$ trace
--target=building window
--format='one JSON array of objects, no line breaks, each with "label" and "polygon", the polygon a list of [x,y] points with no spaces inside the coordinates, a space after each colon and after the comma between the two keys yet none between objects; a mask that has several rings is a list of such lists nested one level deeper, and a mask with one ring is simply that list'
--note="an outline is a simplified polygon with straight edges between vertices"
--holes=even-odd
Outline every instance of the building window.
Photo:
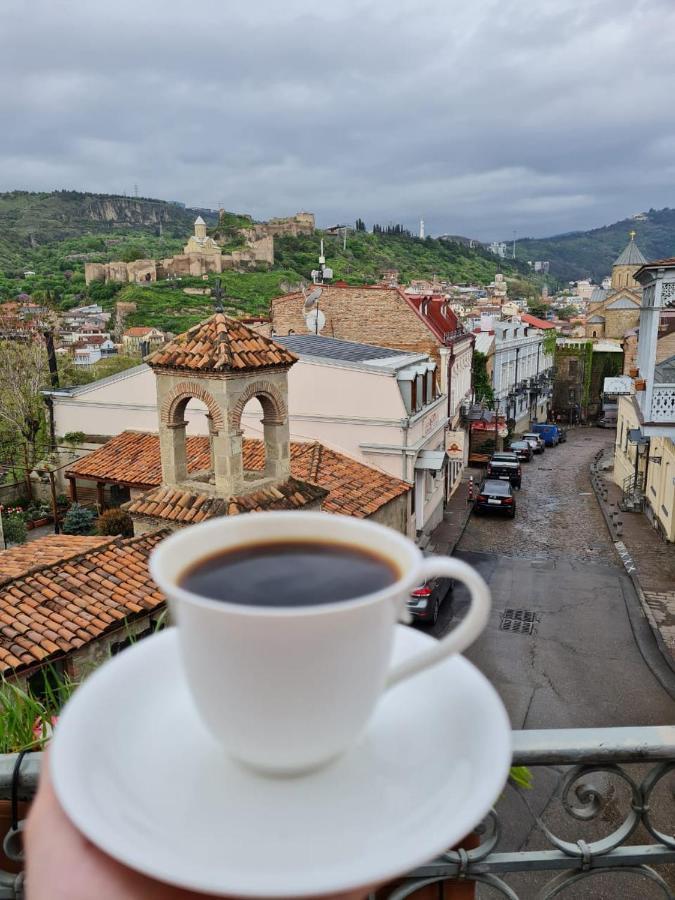
[{"label": "building window", "polygon": [[576,402],[576,390],[574,389],[569,389],[569,402],[573,403]]},{"label": "building window", "polygon": [[410,515],[415,515],[416,509],[416,488],[414,484],[410,492]]},{"label": "building window", "polygon": [[593,330],[592,333],[592,337],[597,337],[597,333],[596,330]]},{"label": "building window", "polygon": [[568,373],[570,377],[576,377],[578,374],[578,359],[570,358],[568,361]]},{"label": "building window", "polygon": [[411,413],[414,414],[417,410],[417,378],[414,378],[411,383]]}]

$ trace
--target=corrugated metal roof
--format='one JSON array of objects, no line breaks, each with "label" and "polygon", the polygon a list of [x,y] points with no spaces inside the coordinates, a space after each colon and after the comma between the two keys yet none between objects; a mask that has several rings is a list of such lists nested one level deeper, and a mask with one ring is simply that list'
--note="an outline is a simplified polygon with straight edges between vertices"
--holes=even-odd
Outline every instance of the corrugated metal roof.
[{"label": "corrugated metal roof", "polygon": [[476,336],[475,345],[474,349],[482,354],[487,355],[494,343],[495,335],[488,332],[479,332]]},{"label": "corrugated metal roof", "polygon": [[675,354],[656,365],[654,369],[654,382],[661,384],[671,384],[675,383]]},{"label": "corrugated metal roof", "polygon": [[283,336],[275,335],[274,340],[298,356],[310,356],[358,362],[410,355],[405,351],[337,339],[309,333],[307,334],[294,334]]}]

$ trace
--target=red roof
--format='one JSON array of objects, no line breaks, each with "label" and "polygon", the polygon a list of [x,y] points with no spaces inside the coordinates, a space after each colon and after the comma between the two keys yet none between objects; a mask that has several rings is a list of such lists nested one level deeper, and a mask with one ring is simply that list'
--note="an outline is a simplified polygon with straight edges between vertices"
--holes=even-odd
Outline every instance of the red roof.
[{"label": "red roof", "polygon": [[531,326],[541,329],[554,329],[555,325],[550,322],[528,314],[522,314],[521,319],[523,322]]},{"label": "red roof", "polygon": [[441,296],[409,295],[400,290],[399,292],[441,343],[446,343],[446,334],[457,331],[460,327],[458,318],[452,310],[446,298]]}]

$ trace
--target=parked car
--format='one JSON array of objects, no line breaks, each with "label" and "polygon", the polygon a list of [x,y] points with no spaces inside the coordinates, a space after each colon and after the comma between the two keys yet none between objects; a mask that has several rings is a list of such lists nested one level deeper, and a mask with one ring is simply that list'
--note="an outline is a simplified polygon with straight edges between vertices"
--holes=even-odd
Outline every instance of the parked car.
[{"label": "parked car", "polygon": [[534,452],[532,447],[528,441],[523,440],[521,441],[514,441],[509,446],[509,450],[515,453],[519,461],[524,462],[530,462]]},{"label": "parked car", "polygon": [[513,451],[497,451],[492,454],[491,461],[500,460],[514,462],[518,462],[517,454]]},{"label": "parked car", "polygon": [[438,577],[424,582],[412,591],[407,601],[407,607],[412,617],[429,626],[436,624],[442,604],[453,587],[452,579]]},{"label": "parked car", "polygon": [[481,486],[474,505],[474,510],[477,514],[488,511],[505,513],[514,519],[516,512],[516,502],[512,486],[508,481],[493,479],[487,479]]},{"label": "parked car", "polygon": [[534,433],[541,434],[547,447],[556,446],[559,442],[559,430],[557,425],[546,423],[533,423],[530,430]]},{"label": "parked car", "polygon": [[567,438],[567,429],[563,427],[558,425],[559,437],[559,443],[563,443],[566,442]]},{"label": "parked car", "polygon": [[487,477],[491,480],[497,480],[508,481],[511,485],[520,489],[522,480],[522,472],[520,462],[516,459],[502,459],[495,455],[488,464],[487,469]]},{"label": "parked car", "polygon": [[596,423],[598,427],[604,428],[608,428],[612,429],[616,428],[617,420],[613,418],[609,417],[601,417]]},{"label": "parked car", "polygon": [[531,432],[523,434],[523,439],[531,443],[535,454],[545,452],[545,441],[542,435]]}]

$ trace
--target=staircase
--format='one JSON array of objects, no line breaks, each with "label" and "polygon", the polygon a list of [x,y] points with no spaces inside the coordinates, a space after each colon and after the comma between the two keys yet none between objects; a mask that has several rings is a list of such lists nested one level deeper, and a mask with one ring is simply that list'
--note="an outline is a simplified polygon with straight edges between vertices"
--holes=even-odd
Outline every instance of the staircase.
[{"label": "staircase", "polygon": [[622,486],[622,497],[620,503],[620,507],[623,511],[632,512],[643,512],[645,498],[644,489],[644,477],[643,472],[626,477],[623,481]]}]

